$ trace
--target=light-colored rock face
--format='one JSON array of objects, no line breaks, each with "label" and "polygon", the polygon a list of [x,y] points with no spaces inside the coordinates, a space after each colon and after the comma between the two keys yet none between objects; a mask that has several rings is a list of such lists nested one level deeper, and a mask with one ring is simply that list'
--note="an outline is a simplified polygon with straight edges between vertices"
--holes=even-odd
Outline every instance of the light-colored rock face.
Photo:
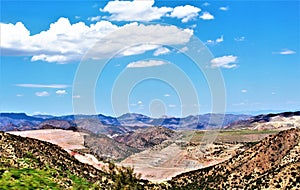
[{"label": "light-colored rock face", "polygon": [[78,160],[83,163],[85,163],[93,166],[98,169],[102,170],[102,169],[107,167],[107,164],[97,160],[93,155],[89,154],[80,154],[72,151],[72,150],[87,149],[84,145],[84,136],[89,134],[84,133],[58,129],[44,129],[42,130],[21,131],[17,131],[7,132],[8,133],[21,136],[22,137],[27,137],[36,139],[52,143],[57,145],[61,147]]},{"label": "light-colored rock face", "polygon": [[39,130],[19,131],[12,131],[8,132],[8,133],[21,136],[24,137],[28,137],[37,139],[55,144],[61,147],[66,150],[79,149],[84,149],[84,140],[83,136],[88,134],[83,133],[65,130],[57,129],[45,129],[43,130]]},{"label": "light-colored rock face", "polygon": [[263,123],[255,123],[255,126],[254,124],[253,129],[263,130],[264,129],[273,129],[284,130],[296,127],[300,127],[300,116],[284,117],[278,116],[274,116],[276,117],[272,117],[269,122]]},{"label": "light-colored rock face", "polygon": [[187,173],[178,176],[172,179],[172,183],[178,188],[185,189],[188,187],[197,187],[197,189],[300,189],[300,159],[299,155],[300,137],[300,129],[290,129],[288,130],[282,131],[277,134],[269,136],[247,150],[220,164],[213,166],[206,170],[200,170]]},{"label": "light-colored rock face", "polygon": [[204,151],[202,143],[174,143],[160,147],[157,146],[151,149],[146,150],[140,153],[135,154],[122,161],[120,164],[126,166],[133,167],[135,172],[141,174],[141,178],[149,180],[153,182],[160,182],[168,180],[177,175],[181,173],[217,164],[232,157],[235,153],[243,144],[230,144],[226,143],[222,144],[211,144],[210,146],[206,146]]}]

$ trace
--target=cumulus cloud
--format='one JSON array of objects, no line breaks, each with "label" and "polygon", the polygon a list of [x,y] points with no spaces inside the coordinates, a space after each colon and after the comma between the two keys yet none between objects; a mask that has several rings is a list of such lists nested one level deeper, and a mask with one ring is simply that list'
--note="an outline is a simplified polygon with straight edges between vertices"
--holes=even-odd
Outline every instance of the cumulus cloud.
[{"label": "cumulus cloud", "polygon": [[58,90],[57,89],[56,94],[61,95],[66,95],[67,94],[66,90]]},{"label": "cumulus cloud", "polygon": [[228,56],[224,56],[215,58],[211,60],[211,67],[214,68],[218,68],[220,67],[229,69],[232,68],[237,67],[237,65],[235,64],[231,64],[229,63],[233,63],[237,62],[237,56],[229,55]]},{"label": "cumulus cloud", "polygon": [[205,7],[210,5],[210,3],[206,2],[205,1],[202,5],[202,6],[206,6]]},{"label": "cumulus cloud", "polygon": [[41,91],[43,92],[36,92],[35,95],[39,97],[43,97],[51,95],[46,91]]},{"label": "cumulus cloud", "polygon": [[296,52],[292,50],[288,49],[284,49],[279,52],[273,52],[273,54],[275,54],[288,55],[295,54]]},{"label": "cumulus cloud", "polygon": [[160,47],[160,45],[146,44],[142,44],[144,45],[140,45],[132,47],[131,47],[121,52],[120,55],[125,56],[136,55],[141,54],[147,51],[156,49]]},{"label": "cumulus cloud", "polygon": [[[49,29],[31,36],[29,30],[25,27],[23,23],[19,22],[15,24],[7,24],[1,23],[1,49],[2,55],[19,56],[32,56],[31,61],[42,61],[60,63],[66,63],[74,61],[79,61],[91,47],[100,40],[102,40],[101,48],[96,48],[90,51],[96,55],[92,58],[101,58],[114,55],[118,51],[130,45],[137,44],[141,44],[141,42],[148,43],[170,45],[175,45],[187,43],[194,31],[190,29],[180,29],[174,26],[163,26],[158,24],[154,25],[147,25],[132,23],[122,26],[113,25],[110,21],[100,21],[94,24],[88,26],[81,22],[73,24],[66,18],[61,18],[51,24]],[[123,56],[127,55],[131,55],[135,53],[142,53],[148,50],[161,47],[161,45],[153,47],[147,46],[141,46],[128,52],[123,53]]]},{"label": "cumulus cloud", "polygon": [[176,18],[181,19],[182,22],[185,23],[197,17],[199,12],[202,10],[200,8],[189,5],[184,5],[186,6],[178,6],[174,8],[170,15],[170,17],[172,17]]},{"label": "cumulus cloud", "polygon": [[203,13],[200,17],[201,19],[206,20],[210,20],[214,19],[214,16],[208,12],[203,12]]},{"label": "cumulus cloud", "polygon": [[185,46],[186,47],[182,47],[181,50],[180,48],[178,52],[181,53],[183,53],[189,50],[189,48]]},{"label": "cumulus cloud", "polygon": [[163,61],[157,60],[145,60],[147,61],[142,61],[132,62],[127,65],[127,68],[138,68],[151,67],[164,65],[169,63]]},{"label": "cumulus cloud", "polygon": [[51,84],[47,85],[43,84],[16,84],[15,86],[23,87],[32,88],[49,88],[60,89],[69,87],[69,85],[61,84]]},{"label": "cumulus cloud", "polygon": [[95,21],[99,21],[101,18],[101,16],[96,16],[94,17],[88,17],[87,21],[88,20],[94,22]]},{"label": "cumulus cloud", "polygon": [[181,45],[187,43],[190,39],[194,31],[190,29],[180,29],[175,26],[163,26],[158,24],[152,25],[146,25],[140,24],[134,23],[136,24],[131,24],[125,28],[116,31],[104,38],[99,41],[99,48],[94,48],[90,50],[87,56],[94,59],[100,59],[104,57],[109,57],[113,56],[115,52],[122,50],[120,54],[122,56],[127,55],[131,55],[134,53],[139,54],[144,52],[148,50],[154,50],[155,48],[159,48],[164,45],[168,46],[177,45]]},{"label": "cumulus cloud", "polygon": [[245,41],[246,38],[243,36],[235,38],[234,39],[235,41],[240,42]]},{"label": "cumulus cloud", "polygon": [[244,89],[240,91],[243,93],[247,93],[247,91],[248,90]]},{"label": "cumulus cloud", "polygon": [[102,12],[106,12],[110,14],[109,18],[110,20],[119,21],[151,21],[160,19],[160,18],[173,10],[173,8],[167,7],[154,7],[154,0],[141,1],[139,0],[136,0],[132,1],[112,1],[108,2],[106,6],[102,9],[99,10]]},{"label": "cumulus cloud", "polygon": [[230,10],[229,9],[229,8],[230,7],[226,6],[227,7],[223,6],[219,8],[219,10],[226,11]]},{"label": "cumulus cloud", "polygon": [[161,47],[157,49],[156,50],[153,54],[155,56],[164,55],[170,53],[170,50],[167,48],[165,47]]},{"label": "cumulus cloud", "polygon": [[1,49],[3,55],[28,56],[32,56],[31,61],[42,61],[63,63],[80,60],[82,56],[91,45],[95,43],[95,40],[103,37],[109,33],[118,29],[119,27],[107,21],[101,21],[89,26],[86,25],[82,22],[71,24],[68,18],[59,18],[57,21],[51,24],[49,29],[31,36],[29,30],[25,27],[23,23],[19,22],[15,24],[7,24],[1,23]]},{"label": "cumulus cloud", "polygon": [[224,39],[223,34],[222,36],[218,38],[215,40],[208,40],[207,39],[206,44],[211,45],[216,45],[224,41]]}]

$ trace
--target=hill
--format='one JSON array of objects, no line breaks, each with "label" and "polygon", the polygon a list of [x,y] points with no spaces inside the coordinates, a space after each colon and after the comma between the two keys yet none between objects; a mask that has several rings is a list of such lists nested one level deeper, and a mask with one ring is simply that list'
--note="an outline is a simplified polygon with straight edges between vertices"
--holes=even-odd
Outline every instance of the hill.
[{"label": "hill", "polygon": [[163,127],[148,127],[150,128],[136,130],[136,131],[113,137],[116,141],[120,142],[132,147],[136,148],[140,150],[144,150],[153,146],[161,144],[164,141],[174,139],[179,135],[174,131]]},{"label": "hill", "polygon": [[253,116],[247,119],[235,121],[224,127],[226,129],[242,129],[263,130],[271,130],[269,129],[283,130],[299,126],[300,124],[300,111],[295,111],[297,112],[285,112],[279,113],[273,114],[275,113],[256,115],[258,116]]},{"label": "hill", "polygon": [[94,135],[96,134],[94,134],[84,135],[84,146],[88,148],[90,152],[96,155],[100,158],[106,160],[112,160],[117,161],[122,160],[127,157],[135,153],[139,152],[139,150],[133,147],[127,146],[126,144],[118,142],[113,139],[110,138],[103,134]]},{"label": "hill", "polygon": [[80,162],[64,150],[58,146],[50,143],[34,139],[22,137],[2,132],[0,132],[0,175],[1,189],[30,189],[34,188],[53,189],[64,189],[68,188],[81,189],[120,189],[142,189],[142,185],[147,184],[147,181],[141,181],[133,174],[133,170],[126,168],[119,168],[110,163],[109,169],[104,171],[99,170],[90,165],[84,164]]},{"label": "hill", "polygon": [[283,131],[275,135],[271,135],[252,147],[228,160],[220,164],[206,168],[181,174],[173,178],[169,181],[171,189],[253,189],[260,189],[264,188],[271,189],[300,189],[300,156],[300,129],[295,128],[289,130]]}]

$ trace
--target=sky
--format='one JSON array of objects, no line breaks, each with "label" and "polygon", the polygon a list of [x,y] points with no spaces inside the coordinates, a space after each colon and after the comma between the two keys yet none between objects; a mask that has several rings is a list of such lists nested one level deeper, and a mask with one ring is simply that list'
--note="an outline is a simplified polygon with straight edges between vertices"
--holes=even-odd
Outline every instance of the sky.
[{"label": "sky", "polygon": [[159,117],[163,115],[179,117],[213,112],[242,113],[252,113],[276,111],[289,111],[300,110],[300,58],[299,54],[300,50],[300,1],[290,1],[167,1],[155,0],[139,1],[44,1],[40,0],[24,1],[1,0],[1,29],[0,96],[0,112],[24,112],[30,115],[41,114],[63,115],[70,114],[89,114],[98,113],[114,116],[118,116],[128,112],[140,113],[155,117]]}]

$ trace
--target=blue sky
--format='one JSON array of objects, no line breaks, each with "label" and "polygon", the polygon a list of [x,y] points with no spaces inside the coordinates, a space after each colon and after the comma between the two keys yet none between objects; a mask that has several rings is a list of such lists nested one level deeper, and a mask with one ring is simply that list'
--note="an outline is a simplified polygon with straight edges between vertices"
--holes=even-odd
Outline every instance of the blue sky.
[{"label": "blue sky", "polygon": [[[114,116],[129,112],[136,112],[154,116],[166,115],[183,116],[214,111],[214,105],[220,106],[219,111],[248,113],[266,110],[284,111],[300,109],[300,58],[299,54],[300,46],[299,1],[147,1],[15,1],[3,0],[1,4],[1,96],[0,112],[25,112],[29,114],[49,114],[60,115],[76,113],[100,113]],[[196,39],[197,44],[192,44],[192,39]],[[191,54],[199,60],[192,59]]]}]

